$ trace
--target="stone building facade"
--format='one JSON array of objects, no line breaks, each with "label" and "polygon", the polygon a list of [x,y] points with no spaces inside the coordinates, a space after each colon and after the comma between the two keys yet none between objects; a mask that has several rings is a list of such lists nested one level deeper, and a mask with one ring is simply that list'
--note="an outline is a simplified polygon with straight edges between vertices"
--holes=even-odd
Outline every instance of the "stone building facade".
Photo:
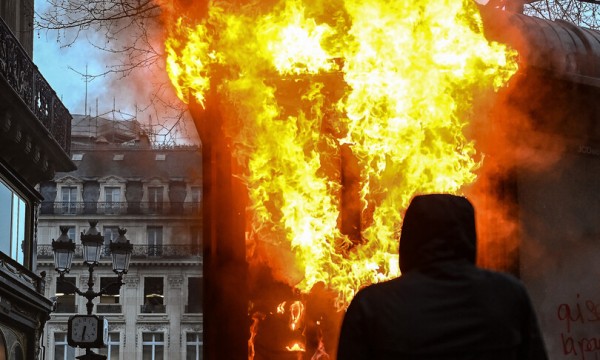
[{"label": "stone building facade", "polygon": [[[202,359],[202,299],[201,198],[201,156],[198,146],[152,146],[138,122],[114,122],[106,119],[75,116],[73,127],[72,159],[78,167],[77,171],[57,173],[53,180],[42,183],[39,190],[45,198],[40,208],[38,258],[38,267],[47,271],[46,296],[56,299],[56,310],[48,322],[44,338],[48,359],[73,359],[85,351],[69,347],[66,342],[67,320],[71,315],[85,313],[86,299],[71,292],[56,281],[59,276],[53,271],[51,241],[60,235],[59,226],[69,226],[69,236],[77,245],[72,271],[65,277],[86,291],[89,274],[87,267],[82,266],[80,237],[89,227],[89,220],[98,220],[97,228],[104,236],[105,244],[117,237],[119,228],[127,229],[126,236],[134,246],[129,271],[124,277],[125,284],[118,290],[108,288],[108,293],[95,299],[94,313],[105,316],[109,323],[109,347],[93,351],[107,355],[109,359]],[[93,279],[96,292],[114,279],[107,246],[99,264],[94,270]]]}]

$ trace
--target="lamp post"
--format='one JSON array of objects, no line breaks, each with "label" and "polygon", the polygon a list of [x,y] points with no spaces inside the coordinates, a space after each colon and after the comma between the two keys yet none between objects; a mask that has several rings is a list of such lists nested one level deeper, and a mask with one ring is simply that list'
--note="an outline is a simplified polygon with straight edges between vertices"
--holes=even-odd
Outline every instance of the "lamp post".
[{"label": "lamp post", "polygon": [[68,227],[60,226],[61,234],[56,240],[52,239],[52,248],[54,255],[55,270],[59,273],[58,282],[70,286],[74,292],[88,300],[86,304],[87,315],[74,315],[69,318],[68,342],[70,346],[86,348],[86,354],[78,357],[76,359],[99,360],[107,359],[102,355],[95,354],[90,348],[106,347],[108,323],[104,317],[93,315],[93,299],[106,293],[107,289],[112,286],[120,287],[124,284],[122,280],[123,275],[127,273],[133,246],[126,237],[126,229],[118,228],[119,235],[115,242],[111,241],[109,245],[109,250],[111,254],[113,271],[117,274],[117,280],[101,288],[98,292],[94,291],[93,273],[95,268],[99,263],[103,241],[103,237],[96,228],[97,220],[89,221],[90,227],[86,233],[81,232],[81,241],[83,249],[83,263],[88,266],[89,277],[87,291],[82,291],[75,285],[65,280],[64,275],[70,271],[76,244],[67,236]]}]

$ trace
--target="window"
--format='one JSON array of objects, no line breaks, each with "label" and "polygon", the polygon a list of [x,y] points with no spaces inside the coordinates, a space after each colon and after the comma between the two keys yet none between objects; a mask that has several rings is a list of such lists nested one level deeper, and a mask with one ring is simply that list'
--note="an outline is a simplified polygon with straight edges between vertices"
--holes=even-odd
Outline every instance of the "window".
[{"label": "window", "polygon": [[72,156],[72,160],[74,161],[78,161],[82,160],[84,154],[82,153],[74,153]]},{"label": "window", "polygon": [[201,231],[201,227],[197,226],[191,226],[190,229],[190,242],[192,253],[192,254],[196,255],[200,255],[202,252],[202,248],[201,237],[202,233]]},{"label": "window", "polygon": [[120,199],[121,191],[120,187],[105,187],[105,201],[108,203],[118,202],[122,201]]},{"label": "window", "polygon": [[164,161],[166,158],[166,154],[156,154],[155,159],[155,160],[160,161]]},{"label": "window", "polygon": [[107,342],[107,347],[98,349],[98,353],[105,356],[107,360],[116,360],[120,359],[119,353],[120,347],[120,333],[116,332],[109,332]]},{"label": "window", "polygon": [[186,333],[186,360],[202,360],[202,348],[203,344],[202,339],[202,333]]},{"label": "window", "polygon": [[164,360],[164,333],[142,333],[142,360]]},{"label": "window", "polygon": [[54,360],[75,360],[75,348],[69,346],[67,342],[67,332],[58,332],[54,334]]},{"label": "window", "polygon": [[147,231],[148,256],[158,256],[162,255],[162,244],[163,228],[160,226],[148,226]]},{"label": "window", "polygon": [[163,203],[163,186],[154,186],[152,187],[148,187],[148,203],[149,209],[151,213],[160,213],[162,209]]},{"label": "window", "polygon": [[77,238],[76,228],[75,226],[63,225],[61,226],[63,226],[69,227],[68,228],[67,236],[72,240],[75,242],[76,242]]},{"label": "window", "polygon": [[120,295],[120,289],[118,285],[117,278],[111,277],[101,277],[100,280],[100,288],[102,289],[106,288],[105,293],[100,296],[100,303],[105,304],[118,304]]},{"label": "window", "polygon": [[120,208],[121,194],[121,187],[105,187],[105,214],[117,214]]},{"label": "window", "polygon": [[25,245],[27,214],[29,213],[28,206],[24,199],[0,180],[0,250],[21,264],[25,264]]},{"label": "window", "polygon": [[124,154],[116,154],[113,156],[113,160],[118,161],[120,161],[124,159]]},{"label": "window", "polygon": [[97,313],[112,314],[118,314],[122,313],[122,308],[120,304],[120,289],[117,278],[111,277],[100,277],[100,288],[105,290],[103,294],[100,297],[99,302],[96,306]]},{"label": "window", "polygon": [[192,209],[193,213],[197,214],[200,212],[201,206],[201,188],[196,186],[192,187],[191,188],[191,201]]},{"label": "window", "polygon": [[201,313],[203,303],[202,299],[203,279],[200,277],[189,277],[188,280],[187,294],[187,298],[186,313]]},{"label": "window", "polygon": [[110,251],[109,247],[110,241],[116,241],[117,237],[119,236],[118,231],[118,226],[103,226],[104,246],[104,255],[109,255]]},{"label": "window", "polygon": [[62,208],[62,214],[76,214],[77,208],[77,200],[78,202],[77,193],[77,186],[61,186]]},{"label": "window", "polygon": [[[76,277],[64,277],[64,282],[57,280],[56,285],[56,291],[55,293],[57,298],[56,311],[58,313],[77,313],[76,303],[75,305],[76,295],[74,291],[74,286],[76,283]],[[73,284],[71,285],[67,284],[65,283]]]},{"label": "window", "polygon": [[164,281],[163,277],[144,277],[144,305],[142,305],[142,313],[165,313],[164,298]]}]

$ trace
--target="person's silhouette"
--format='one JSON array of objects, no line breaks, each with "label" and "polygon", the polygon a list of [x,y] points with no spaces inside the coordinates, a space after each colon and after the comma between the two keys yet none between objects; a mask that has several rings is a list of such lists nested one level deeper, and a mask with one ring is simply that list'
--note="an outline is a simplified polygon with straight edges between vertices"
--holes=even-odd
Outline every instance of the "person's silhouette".
[{"label": "person's silhouette", "polygon": [[338,347],[338,360],[378,360],[382,359],[439,360],[502,360],[527,359],[546,360],[547,356],[534,311],[525,288],[517,279],[509,275],[482,269],[475,266],[476,250],[476,238],[474,208],[466,198],[447,194],[417,195],[411,202],[404,216],[400,242],[400,268],[403,275],[393,280],[369,286],[359,291],[349,306],[343,321]]}]

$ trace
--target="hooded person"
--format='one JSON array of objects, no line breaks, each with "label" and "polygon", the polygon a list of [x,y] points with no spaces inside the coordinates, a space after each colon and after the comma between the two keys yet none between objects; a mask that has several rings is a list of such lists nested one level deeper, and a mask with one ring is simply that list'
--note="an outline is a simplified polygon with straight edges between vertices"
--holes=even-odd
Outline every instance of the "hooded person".
[{"label": "hooded person", "polygon": [[400,268],[403,276],[382,283],[371,285],[359,291],[350,304],[344,317],[338,347],[337,360],[404,360],[465,360],[502,360],[525,359],[546,360],[547,356],[530,299],[522,283],[510,275],[481,269],[475,266],[476,252],[476,236],[474,210],[467,198],[446,194],[431,194],[414,197],[405,213],[400,240]]}]

